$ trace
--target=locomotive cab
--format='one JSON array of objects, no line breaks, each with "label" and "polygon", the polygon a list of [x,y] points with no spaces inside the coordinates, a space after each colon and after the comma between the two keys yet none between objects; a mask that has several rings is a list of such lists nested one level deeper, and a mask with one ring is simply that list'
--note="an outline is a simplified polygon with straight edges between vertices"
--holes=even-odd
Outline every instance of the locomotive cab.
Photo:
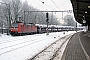
[{"label": "locomotive cab", "polygon": [[18,23],[12,23],[10,27],[10,34],[12,34],[12,35],[17,33],[18,31]]}]

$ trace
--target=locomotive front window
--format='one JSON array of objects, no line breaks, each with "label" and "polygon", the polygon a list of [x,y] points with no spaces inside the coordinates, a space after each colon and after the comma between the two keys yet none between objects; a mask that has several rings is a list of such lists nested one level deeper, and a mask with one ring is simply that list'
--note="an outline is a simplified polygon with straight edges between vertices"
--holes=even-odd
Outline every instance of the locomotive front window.
[{"label": "locomotive front window", "polygon": [[18,23],[14,23],[13,22],[12,27],[18,27]]}]

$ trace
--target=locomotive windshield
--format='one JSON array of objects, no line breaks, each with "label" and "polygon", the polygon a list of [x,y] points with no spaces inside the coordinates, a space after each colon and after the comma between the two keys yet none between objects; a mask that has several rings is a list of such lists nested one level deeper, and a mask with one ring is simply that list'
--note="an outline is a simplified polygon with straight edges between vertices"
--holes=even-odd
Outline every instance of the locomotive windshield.
[{"label": "locomotive windshield", "polygon": [[18,23],[12,23],[12,27],[18,27]]}]

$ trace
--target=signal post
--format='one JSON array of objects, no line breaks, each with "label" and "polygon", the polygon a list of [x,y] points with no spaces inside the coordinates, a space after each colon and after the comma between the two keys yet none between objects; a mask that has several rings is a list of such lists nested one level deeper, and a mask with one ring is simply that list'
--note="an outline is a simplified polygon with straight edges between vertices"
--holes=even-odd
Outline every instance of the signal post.
[{"label": "signal post", "polygon": [[47,30],[46,28],[47,35],[49,35],[48,26],[49,21],[48,12],[46,14],[46,18],[47,26]]}]

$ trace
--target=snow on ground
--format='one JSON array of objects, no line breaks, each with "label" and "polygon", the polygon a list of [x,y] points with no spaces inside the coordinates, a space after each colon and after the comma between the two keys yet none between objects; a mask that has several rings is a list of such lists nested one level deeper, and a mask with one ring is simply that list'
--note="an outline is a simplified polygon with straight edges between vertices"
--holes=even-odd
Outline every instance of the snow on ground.
[{"label": "snow on ground", "polygon": [[75,33],[75,31],[71,31],[69,32],[65,32],[65,35],[64,32],[59,32],[49,33],[49,35],[46,35],[46,33],[44,34],[37,34],[33,35],[19,36],[9,36],[0,34],[0,60],[26,60],[30,58],[42,50],[49,45],[62,37],[67,35],[70,34]]}]

